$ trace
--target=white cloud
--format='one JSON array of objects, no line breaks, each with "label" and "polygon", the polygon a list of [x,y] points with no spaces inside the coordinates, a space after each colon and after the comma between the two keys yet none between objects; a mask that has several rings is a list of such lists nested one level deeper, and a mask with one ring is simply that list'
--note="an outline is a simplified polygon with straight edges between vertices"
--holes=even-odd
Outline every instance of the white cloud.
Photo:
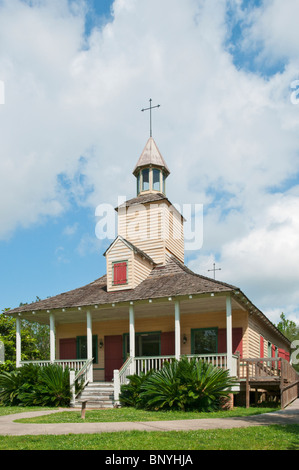
[{"label": "white cloud", "polygon": [[[291,104],[291,82],[297,78],[297,38],[295,34],[296,1],[286,0],[288,12],[275,0],[249,12],[244,33],[244,49],[258,45],[260,63],[266,60],[286,60],[284,72],[265,78],[236,66],[227,46],[229,27],[226,21],[226,1],[215,0],[115,0],[113,21],[94,31],[87,40],[84,36],[84,4],[78,0],[70,10],[68,0],[42,0],[28,4],[19,0],[5,0],[0,3],[0,59],[2,66],[0,79],[5,82],[6,102],[0,109],[1,142],[0,183],[3,197],[0,203],[0,238],[5,238],[20,226],[29,226],[47,217],[60,216],[73,202],[95,207],[102,202],[116,204],[119,193],[132,198],[135,194],[135,181],[131,173],[148,136],[148,117],[141,110],[151,98],[162,107],[154,114],[154,137],[171,170],[167,187],[168,195],[174,203],[204,203],[204,245],[200,254],[192,253],[194,267],[218,258],[222,265],[221,278],[238,285],[247,293],[247,286],[257,301],[268,302],[269,309],[278,303],[276,292],[286,292],[279,297],[282,305],[296,305],[298,292],[296,275],[292,278],[287,272],[294,270],[299,250],[297,244],[298,222],[296,214],[298,195],[288,182],[298,174],[299,107]],[[85,236],[78,249],[83,254],[92,242]],[[227,1],[241,18],[240,2]],[[285,25],[291,13],[290,26],[281,28],[280,21]]]}]

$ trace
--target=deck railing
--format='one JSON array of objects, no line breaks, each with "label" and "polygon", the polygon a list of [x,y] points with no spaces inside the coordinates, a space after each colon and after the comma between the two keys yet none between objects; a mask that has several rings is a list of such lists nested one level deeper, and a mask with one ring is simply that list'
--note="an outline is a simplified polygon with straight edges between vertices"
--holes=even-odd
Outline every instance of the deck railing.
[{"label": "deck railing", "polygon": [[250,388],[262,388],[263,385],[276,383],[277,388],[280,392],[281,404],[281,408],[284,408],[296,398],[298,397],[299,391],[299,375],[289,362],[283,358],[254,358],[249,359],[240,359],[240,379],[246,382],[246,406],[249,407],[250,403]]}]

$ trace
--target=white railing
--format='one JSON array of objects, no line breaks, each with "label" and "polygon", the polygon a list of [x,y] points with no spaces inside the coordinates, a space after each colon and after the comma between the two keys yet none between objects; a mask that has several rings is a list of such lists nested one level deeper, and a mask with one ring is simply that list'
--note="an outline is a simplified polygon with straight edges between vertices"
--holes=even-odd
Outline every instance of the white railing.
[{"label": "white railing", "polygon": [[128,383],[129,381],[128,377],[129,375],[133,375],[135,373],[134,364],[133,358],[130,357],[129,356],[123,365],[120,370],[114,370],[113,376],[114,388],[114,401],[115,405],[119,405],[119,397],[121,389],[121,386]]},{"label": "white railing", "polygon": [[134,363],[135,361],[135,373],[139,375],[142,372],[146,374],[147,373],[151,370],[158,370],[162,369],[164,363],[167,362],[171,362],[175,360],[175,356],[152,356],[150,357],[136,357]]},{"label": "white railing", "polygon": [[[122,385],[129,383],[128,375],[145,373],[145,374],[151,370],[161,370],[165,362],[171,362],[175,360],[175,356],[143,356],[145,357],[128,358],[120,370],[114,370],[114,400],[117,405],[119,402],[119,397]],[[189,361],[193,358],[204,361],[211,364],[216,367],[227,369],[227,354],[207,354],[205,355],[186,355]],[[230,373],[231,377],[238,377],[238,363],[239,357],[232,355],[232,363]]]},{"label": "white railing", "polygon": [[55,360],[54,362],[49,360],[37,361],[21,361],[20,364],[21,366],[29,364],[39,365],[40,367],[44,367],[53,364],[60,366],[62,366],[62,367],[64,371],[67,367],[71,370],[73,370],[77,372],[79,371],[83,368],[87,361],[86,359],[82,359],[80,360]]},{"label": "white railing", "polygon": [[45,361],[47,360],[39,361],[21,361],[20,366],[31,364],[37,365],[41,367],[46,367],[53,364],[56,365],[61,366],[64,371],[68,367],[70,371],[70,375],[69,379],[70,381],[71,397],[71,405],[73,406],[75,402],[76,397],[75,386],[77,380],[81,378],[82,380],[81,388],[86,386],[88,382],[92,381],[92,369],[93,359],[85,360],[87,359],[81,359],[79,360],[65,360]]},{"label": "white railing", "polygon": [[[70,370],[70,385],[72,398],[71,399],[71,405],[74,406],[76,397],[89,382],[92,382],[92,376],[93,358],[92,358],[88,360],[85,360],[83,365],[82,368],[75,373],[75,370]],[[82,379],[80,389],[76,395],[75,389],[76,381],[80,379]]]}]

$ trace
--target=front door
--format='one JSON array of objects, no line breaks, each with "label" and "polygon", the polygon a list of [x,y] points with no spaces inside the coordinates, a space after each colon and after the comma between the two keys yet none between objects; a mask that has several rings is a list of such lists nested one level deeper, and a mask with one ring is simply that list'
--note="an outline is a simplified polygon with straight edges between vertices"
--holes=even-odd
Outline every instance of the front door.
[{"label": "front door", "polygon": [[105,336],[104,341],[105,365],[105,381],[111,382],[113,378],[113,370],[119,370],[123,364],[122,335],[118,335],[116,336]]}]

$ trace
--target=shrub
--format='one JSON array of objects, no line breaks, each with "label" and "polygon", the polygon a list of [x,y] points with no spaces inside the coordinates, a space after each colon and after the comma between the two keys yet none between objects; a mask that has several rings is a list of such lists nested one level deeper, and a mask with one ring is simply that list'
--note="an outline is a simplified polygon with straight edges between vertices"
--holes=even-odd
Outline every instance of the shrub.
[{"label": "shrub", "polygon": [[219,408],[221,400],[229,395],[232,386],[236,382],[229,375],[229,371],[218,368],[200,360],[183,358],[179,361],[167,362],[160,371],[154,371],[145,377],[142,377],[138,380],[136,376],[131,377],[130,383],[124,389],[123,399],[132,406],[144,408],[150,410],[186,410],[211,411]]},{"label": "shrub", "polygon": [[147,379],[151,373],[150,371],[146,374],[141,372],[140,376],[136,374],[129,376],[128,375],[129,383],[121,387],[121,393],[119,398],[121,405],[125,406],[129,406],[133,407],[138,408],[142,407],[142,404],[140,396],[141,391],[141,387]]},{"label": "shrub", "polygon": [[69,381],[69,369],[63,371],[62,367],[55,365],[49,365],[46,367],[40,367],[36,365],[29,364],[24,366],[16,371],[10,372],[2,372],[0,375],[0,399],[5,406],[69,406],[71,397]]}]

